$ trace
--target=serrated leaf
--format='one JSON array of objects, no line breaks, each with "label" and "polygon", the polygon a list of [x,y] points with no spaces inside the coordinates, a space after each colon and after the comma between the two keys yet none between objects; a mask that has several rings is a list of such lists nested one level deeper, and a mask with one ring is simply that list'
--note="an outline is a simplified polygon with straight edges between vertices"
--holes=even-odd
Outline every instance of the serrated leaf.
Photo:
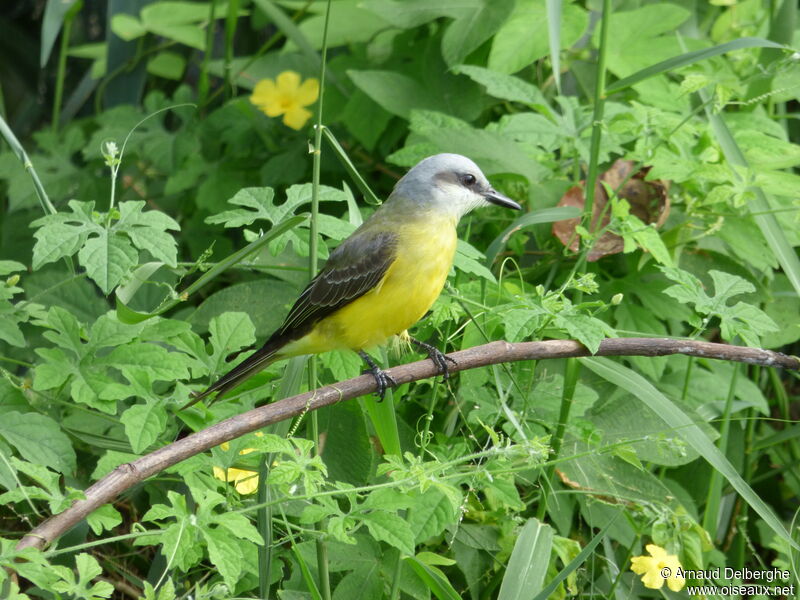
[{"label": "serrated leaf", "polygon": [[414,535],[408,522],[397,515],[382,511],[373,511],[364,515],[363,519],[369,530],[373,538],[385,542],[398,549],[406,555],[413,555],[414,551]]},{"label": "serrated leaf", "polygon": [[102,364],[112,366],[124,372],[128,369],[140,369],[146,372],[155,380],[163,380],[170,381],[178,379],[187,379],[189,375],[187,367],[187,361],[181,353],[172,353],[162,346],[151,343],[136,343],[117,347],[106,357],[102,358]]},{"label": "serrated leaf", "polygon": [[214,528],[203,528],[202,533],[207,545],[209,558],[225,581],[229,589],[234,589],[241,575],[243,564],[243,557],[238,543],[232,538],[227,530]]},{"label": "serrated leaf", "polygon": [[112,234],[104,230],[99,236],[88,240],[78,253],[80,264],[85,267],[90,278],[95,281],[105,294],[109,294],[137,264],[138,254],[129,241],[121,236]]}]

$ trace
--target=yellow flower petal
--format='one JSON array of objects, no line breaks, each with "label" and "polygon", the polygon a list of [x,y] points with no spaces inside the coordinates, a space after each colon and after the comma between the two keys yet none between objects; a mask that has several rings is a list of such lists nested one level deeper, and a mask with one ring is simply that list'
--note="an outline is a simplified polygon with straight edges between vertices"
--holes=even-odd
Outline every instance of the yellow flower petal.
[{"label": "yellow flower petal", "polygon": [[677,576],[678,570],[682,567],[676,555],[669,555],[665,549],[654,544],[649,544],[645,548],[651,556],[640,556],[631,558],[631,570],[635,573],[642,576],[642,581],[645,587],[652,589],[661,589],[666,581],[669,588],[673,591],[679,591],[685,586],[685,580]]},{"label": "yellow flower petal", "polygon": [[303,82],[297,90],[296,99],[301,106],[307,106],[313,104],[317,99],[319,95],[319,81],[315,78],[310,78]]},{"label": "yellow flower petal", "polygon": [[660,589],[664,584],[664,579],[656,568],[652,570],[650,570],[642,576],[642,581],[645,587],[652,589]]},{"label": "yellow flower petal", "polygon": [[244,495],[254,493],[258,488],[258,474],[253,471],[234,468],[230,468],[226,470],[215,466],[213,470],[214,477],[222,481],[235,483],[235,488],[239,493]]},{"label": "yellow flower petal", "polygon": [[295,95],[300,85],[301,77],[296,71],[287,70],[279,74],[276,79],[276,84],[278,89],[282,94]]},{"label": "yellow flower petal", "polygon": [[251,472],[253,475],[238,482],[237,481],[235,488],[239,494],[245,495],[249,495],[257,492],[259,483],[257,473]]},{"label": "yellow flower petal", "polygon": [[634,573],[638,574],[642,574],[654,568],[655,561],[652,557],[644,556],[640,556],[636,557],[631,557],[631,569]]},{"label": "yellow flower petal", "polygon": [[289,108],[286,112],[283,119],[283,123],[287,126],[296,130],[300,130],[312,115],[312,113],[298,105],[296,105]]},{"label": "yellow flower petal", "polygon": [[260,106],[275,102],[278,95],[278,91],[274,82],[270,79],[264,79],[257,83],[250,98],[251,103]]},{"label": "yellow flower petal", "polygon": [[666,580],[668,586],[671,591],[676,592],[682,590],[685,585],[685,579],[679,578],[675,575],[675,571],[673,569],[673,575]]}]

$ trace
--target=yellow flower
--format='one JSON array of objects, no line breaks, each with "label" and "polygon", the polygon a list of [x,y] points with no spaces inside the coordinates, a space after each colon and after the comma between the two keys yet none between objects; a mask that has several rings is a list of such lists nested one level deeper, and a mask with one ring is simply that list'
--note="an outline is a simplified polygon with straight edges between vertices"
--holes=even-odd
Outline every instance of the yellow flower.
[{"label": "yellow flower", "polygon": [[651,556],[638,556],[631,559],[631,570],[635,573],[642,576],[642,581],[645,587],[653,589],[660,589],[666,581],[670,590],[677,592],[685,586],[685,579],[678,576],[678,570],[682,567],[676,555],[668,555],[665,549],[654,544],[647,544],[646,549]]},{"label": "yellow flower", "polygon": [[220,480],[234,483],[236,491],[243,495],[254,494],[258,489],[258,474],[253,471],[245,470],[231,467],[226,470],[215,466],[213,469],[214,477]]},{"label": "yellow flower", "polygon": [[250,98],[251,103],[255,105],[269,117],[275,117],[283,115],[283,123],[287,126],[296,130],[301,129],[312,115],[310,111],[303,108],[312,104],[317,100],[319,93],[319,81],[312,77],[301,83],[301,76],[296,72],[289,70],[279,74],[275,81],[268,79],[263,79],[257,83]]},{"label": "yellow flower", "polygon": [[[214,466],[213,471],[214,477],[222,481],[233,482],[238,493],[245,495],[255,493],[258,489],[258,473],[254,471],[235,468],[224,469]],[[239,455],[245,455],[255,451],[255,448],[245,448],[239,452]],[[229,442],[225,442],[220,445],[222,450],[227,451],[230,447]],[[256,436],[260,437],[264,434],[260,431],[255,433]]]}]

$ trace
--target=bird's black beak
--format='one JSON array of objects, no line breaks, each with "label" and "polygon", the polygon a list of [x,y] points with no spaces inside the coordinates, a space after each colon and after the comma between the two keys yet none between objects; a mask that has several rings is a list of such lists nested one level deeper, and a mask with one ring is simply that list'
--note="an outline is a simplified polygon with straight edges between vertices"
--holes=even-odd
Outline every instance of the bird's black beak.
[{"label": "bird's black beak", "polygon": [[521,206],[516,202],[493,189],[494,188],[489,188],[487,191],[483,192],[483,197],[489,202],[496,205],[517,210],[521,210]]}]

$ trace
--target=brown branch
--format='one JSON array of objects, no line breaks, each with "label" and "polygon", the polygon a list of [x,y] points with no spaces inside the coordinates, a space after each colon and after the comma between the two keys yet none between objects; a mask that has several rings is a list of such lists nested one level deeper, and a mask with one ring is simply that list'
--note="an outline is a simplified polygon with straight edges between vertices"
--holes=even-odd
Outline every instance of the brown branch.
[{"label": "brown branch", "polygon": [[[113,500],[126,490],[171,466],[213,447],[274,423],[326,406],[374,392],[377,386],[372,375],[364,375],[259,407],[233,417],[163,447],[132,462],[120,466],[88,488],[83,499],[77,501],[66,510],[46,520],[21,539],[17,548],[34,547],[42,548],[54,541],[96,509]],[[772,351],[699,341],[653,338],[611,338],[601,343],[597,356],[660,356],[680,354],[796,370],[800,370],[800,359]],[[457,362],[449,368],[454,372],[495,364],[517,361],[591,356],[590,352],[578,342],[570,340],[550,340],[537,342],[510,343],[499,341],[448,354]],[[393,367],[388,371],[399,385],[436,376],[436,369],[429,359]]]}]

